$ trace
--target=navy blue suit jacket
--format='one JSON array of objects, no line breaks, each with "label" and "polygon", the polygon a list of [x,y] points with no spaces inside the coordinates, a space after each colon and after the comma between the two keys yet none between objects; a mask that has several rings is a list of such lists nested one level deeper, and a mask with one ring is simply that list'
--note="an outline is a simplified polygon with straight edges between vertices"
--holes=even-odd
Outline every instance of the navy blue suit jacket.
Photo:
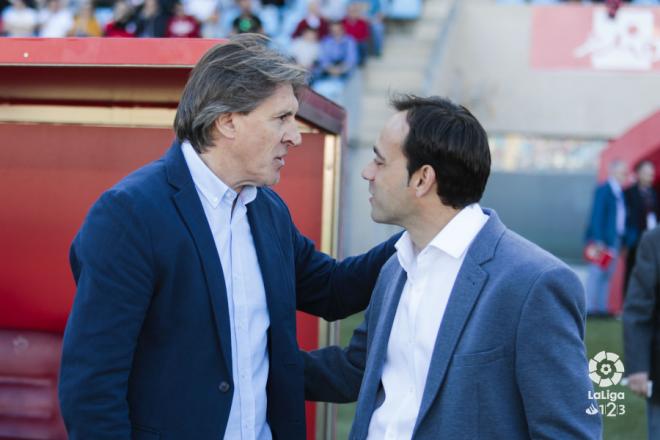
[{"label": "navy blue suit jacket", "polygon": [[[227,298],[222,269],[207,220],[179,144],[175,143],[163,158],[131,174],[101,196],[90,211],[71,248],[70,261],[78,288],[64,337],[59,393],[62,412],[71,439],[222,439],[225,430],[234,391]],[[333,321],[365,308],[381,266],[394,251],[394,238],[361,257],[349,258],[340,263],[314,249],[313,243],[298,232],[283,201],[271,189],[259,188],[257,198],[248,205],[248,217],[264,281],[271,324],[268,336],[270,365],[267,389],[267,418],[275,439],[305,439],[303,364],[296,341],[296,308]]]},{"label": "navy blue suit jacket", "polygon": [[591,214],[586,235],[586,240],[600,243],[605,245],[610,248],[614,248],[617,243],[618,238],[616,221],[617,203],[616,197],[608,181],[607,181],[597,187],[595,191],[594,196]]}]

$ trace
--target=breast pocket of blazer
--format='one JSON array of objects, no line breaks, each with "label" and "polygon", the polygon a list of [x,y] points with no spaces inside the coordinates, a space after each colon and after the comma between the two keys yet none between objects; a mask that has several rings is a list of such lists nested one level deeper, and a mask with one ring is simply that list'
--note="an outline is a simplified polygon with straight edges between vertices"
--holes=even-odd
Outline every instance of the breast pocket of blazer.
[{"label": "breast pocket of blazer", "polygon": [[492,363],[504,358],[505,358],[508,352],[505,346],[500,346],[492,349],[471,353],[458,353],[454,355],[452,361],[453,365],[466,367],[473,366],[480,366]]}]

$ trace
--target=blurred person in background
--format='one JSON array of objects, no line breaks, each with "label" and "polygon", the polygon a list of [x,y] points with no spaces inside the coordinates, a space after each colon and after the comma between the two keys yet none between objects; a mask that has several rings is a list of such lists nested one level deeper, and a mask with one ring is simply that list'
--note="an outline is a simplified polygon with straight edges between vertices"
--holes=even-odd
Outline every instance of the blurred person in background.
[{"label": "blurred person in background", "polygon": [[129,38],[135,37],[136,26],[132,19],[134,12],[130,4],[124,0],[117,0],[114,5],[113,10],[113,19],[105,26],[104,33],[104,37]]},{"label": "blurred person in background", "polygon": [[102,36],[102,30],[95,16],[92,0],[89,0],[82,3],[74,19],[73,25],[68,34],[71,37],[98,37]]},{"label": "blurred person in background", "polygon": [[174,12],[167,25],[166,32],[166,37],[173,38],[197,38],[201,37],[201,24],[192,16],[186,14],[183,5],[178,1],[174,6]]},{"label": "blurred person in background", "polygon": [[3,29],[5,34],[10,37],[28,37],[35,36],[38,24],[38,15],[36,10],[34,9],[33,4],[30,0],[10,0],[10,6],[3,11],[2,18]]},{"label": "blurred person in background", "polygon": [[362,66],[366,61],[370,37],[370,24],[364,17],[364,11],[367,4],[357,1],[355,1],[348,6],[347,15],[342,21],[346,34],[354,38],[356,42],[358,51],[358,65]]},{"label": "blurred person in background", "polygon": [[320,46],[317,29],[312,28],[306,28],[299,37],[293,39],[291,43],[290,51],[296,62],[307,69],[308,71],[313,72],[317,69],[318,61],[320,50]]},{"label": "blurred person in background", "polygon": [[379,57],[381,56],[385,37],[385,27],[384,0],[370,0],[367,14],[370,24],[370,54]]},{"label": "blurred person in background", "polygon": [[321,41],[320,46],[320,55],[319,62],[320,74],[322,78],[333,78],[345,81],[357,66],[358,58],[358,52],[357,45],[353,37],[347,35],[342,22],[331,22],[330,29],[330,34]]},{"label": "blurred person in background", "polygon": [[66,5],[65,0],[46,0],[46,7],[39,12],[39,37],[48,37],[59,38],[66,37],[73,27],[74,21],[73,13]]},{"label": "blurred person in background", "polygon": [[307,6],[307,14],[297,25],[292,35],[292,38],[297,38],[303,35],[304,31],[308,29],[312,29],[316,31],[319,39],[320,40],[326,37],[329,32],[329,23],[321,14],[320,4],[319,0],[310,0]]},{"label": "blurred person in background", "polygon": [[625,365],[629,387],[634,393],[647,400],[648,439],[653,440],[660,439],[660,392],[654,392],[660,383],[660,302],[658,297],[660,293],[660,228],[655,228],[644,233],[639,243],[636,259],[628,285],[622,318],[623,322]]},{"label": "blurred person in background", "polygon": [[347,81],[357,66],[358,56],[358,52],[357,45],[353,37],[346,35],[342,21],[335,21],[330,24],[330,34],[321,41],[318,68],[312,86],[315,91],[330,99],[338,102],[342,102],[343,91]]},{"label": "blurred person in background", "polygon": [[261,19],[253,12],[253,5],[252,0],[237,0],[237,4],[239,8],[239,15],[232,21],[232,34],[253,33],[263,33],[263,27]]},{"label": "blurred person in background", "polygon": [[627,252],[625,278],[625,286],[627,288],[635,261],[637,247],[642,234],[647,230],[653,229],[657,224],[659,216],[659,206],[656,192],[653,187],[655,176],[655,165],[650,161],[646,160],[639,163],[635,168],[636,183],[624,192],[627,210],[627,215],[626,219],[627,227]]},{"label": "blurred person in background", "polygon": [[608,180],[596,188],[586,235],[586,241],[601,250],[608,252],[611,257],[605,267],[593,262],[589,264],[585,289],[587,297],[587,312],[593,316],[609,316],[610,312],[608,307],[609,301],[610,282],[617,264],[618,256],[624,241],[626,230],[626,208],[623,189],[627,179],[627,164],[620,160],[613,160],[609,166]]},{"label": "blurred person in background", "polygon": [[168,25],[171,15],[162,10],[162,6],[159,0],[145,0],[144,4],[136,18],[136,36],[147,38],[158,38],[166,36]]}]

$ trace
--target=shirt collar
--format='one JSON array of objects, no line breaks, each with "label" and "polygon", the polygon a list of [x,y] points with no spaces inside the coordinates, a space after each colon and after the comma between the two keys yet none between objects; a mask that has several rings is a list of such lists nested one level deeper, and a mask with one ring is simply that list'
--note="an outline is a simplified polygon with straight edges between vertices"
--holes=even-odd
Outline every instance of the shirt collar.
[{"label": "shirt collar", "polygon": [[[185,140],[182,144],[182,148],[183,154],[191,174],[193,181],[201,194],[213,208],[217,208],[223,199],[227,199],[231,204],[237,196],[237,193],[214,174],[202,160],[198,154],[193,148],[189,141]],[[246,205],[255,199],[257,192],[256,187],[252,186],[246,186],[242,190],[238,198]]]},{"label": "shirt collar", "polygon": [[[442,251],[455,259],[461,258],[488,219],[488,215],[483,212],[479,204],[475,203],[463,208],[431,241],[420,253],[427,252],[427,249],[434,248]],[[407,230],[394,245],[397,250],[397,256],[402,267],[408,274],[415,267],[416,257],[411,239]]]},{"label": "shirt collar", "polygon": [[471,243],[488,219],[487,215],[483,213],[479,204],[475,203],[462,209],[432,240],[427,247],[433,247],[442,251],[457,259],[461,257],[467,250]]},{"label": "shirt collar", "polygon": [[622,188],[618,181],[613,178],[608,178],[608,182],[612,190],[617,197],[622,193]]}]

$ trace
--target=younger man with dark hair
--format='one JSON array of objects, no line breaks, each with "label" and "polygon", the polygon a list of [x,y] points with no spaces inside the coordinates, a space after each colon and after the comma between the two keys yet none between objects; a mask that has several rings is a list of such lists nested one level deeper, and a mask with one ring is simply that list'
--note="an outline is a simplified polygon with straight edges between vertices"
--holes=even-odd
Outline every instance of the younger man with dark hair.
[{"label": "younger man with dark hair", "polygon": [[393,102],[397,112],[384,127],[374,148],[375,158],[363,171],[371,195],[372,217],[376,222],[400,225],[407,230],[396,244],[397,252],[382,268],[363,324],[356,330],[346,351],[333,346],[305,355],[305,382],[307,399],[340,402],[359,400],[350,439],[523,439],[527,438],[600,439],[601,420],[589,395],[592,391],[584,345],[585,309],[583,288],[574,273],[559,260],[506,228],[493,211],[478,206],[490,172],[490,158],[487,134],[470,111],[443,98],[406,96]]}]

